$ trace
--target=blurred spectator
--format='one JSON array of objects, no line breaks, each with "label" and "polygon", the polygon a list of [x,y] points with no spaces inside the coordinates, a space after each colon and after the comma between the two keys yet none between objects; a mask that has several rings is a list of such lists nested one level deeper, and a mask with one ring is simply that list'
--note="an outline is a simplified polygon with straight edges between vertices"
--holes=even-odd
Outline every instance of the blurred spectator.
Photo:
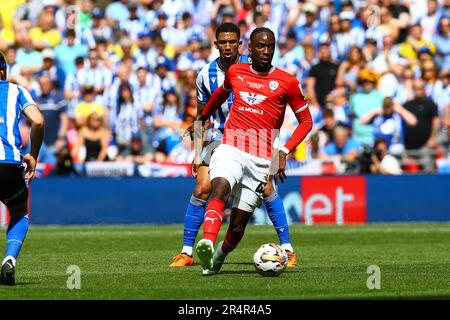
[{"label": "blurred spectator", "polygon": [[144,127],[145,135],[145,142],[143,143],[146,152],[153,153],[154,151],[153,145],[154,135],[153,123],[154,115],[154,111],[162,102],[161,83],[159,77],[150,73],[144,68],[140,66],[136,73],[136,79],[130,79],[133,86],[133,95],[135,98],[137,105],[143,108]]},{"label": "blurred spectator", "polygon": [[427,97],[425,90],[425,85],[424,81],[420,79],[416,79],[414,82],[413,87],[415,95],[414,99],[405,103],[404,107],[413,114],[414,114],[418,121],[416,126],[412,127],[407,127],[406,130],[405,145],[408,150],[411,149],[416,150],[425,146],[431,148],[436,147],[436,140],[440,125],[439,120],[437,107],[432,100]]},{"label": "blurred spectator", "polygon": [[96,95],[102,95],[107,88],[111,85],[112,79],[112,75],[111,71],[102,65],[100,59],[97,49],[90,49],[88,55],[88,64],[84,66],[84,68],[77,72],[77,81],[80,86],[89,85],[94,86],[94,91]]},{"label": "blurred spectator", "polygon": [[407,59],[410,64],[414,65],[418,63],[418,55],[421,49],[428,49],[431,54],[435,53],[436,49],[435,45],[431,42],[423,38],[422,33],[422,28],[420,24],[416,24],[411,26],[409,30],[409,34],[405,42],[400,45],[399,52],[401,56]]},{"label": "blurred spectator", "polygon": [[339,14],[340,24],[340,32],[334,35],[332,39],[332,47],[333,57],[341,62],[346,59],[351,47],[354,46],[361,48],[363,47],[365,38],[364,31],[361,27],[352,27],[352,22],[355,17],[354,13],[350,11],[343,11]]},{"label": "blurred spectator", "polygon": [[319,146],[323,146],[331,142],[333,138],[334,130],[339,126],[344,126],[346,125],[336,120],[334,112],[332,109],[325,109],[324,113],[323,114],[323,125],[319,128],[318,133],[319,131]]},{"label": "blurred spectator", "polygon": [[365,65],[365,60],[362,49],[356,46],[353,46],[349,49],[348,58],[339,65],[339,67],[336,78],[336,87],[344,87],[352,93],[356,88],[359,75],[361,71]]},{"label": "blurred spectator", "polygon": [[335,88],[327,97],[326,104],[327,108],[333,110],[335,120],[343,124],[344,125],[351,126],[351,121],[349,112],[348,98],[344,88]]},{"label": "blurred spectator", "polygon": [[76,38],[76,34],[74,30],[67,30],[65,39],[62,44],[58,45],[55,49],[55,55],[58,66],[63,70],[66,76],[75,74],[76,71],[75,60],[78,57],[85,57],[88,52],[87,46],[80,44],[75,43]]},{"label": "blurred spectator", "polygon": [[27,33],[20,38],[20,47],[17,52],[17,63],[21,69],[22,73],[26,68],[25,72],[29,72],[34,73],[38,71],[42,66],[42,58],[41,53],[34,49],[31,37]]},{"label": "blurred spectator", "polygon": [[318,64],[313,65],[310,71],[309,76],[306,81],[307,90],[309,98],[311,99],[311,103],[321,106],[322,108],[325,107],[325,99],[327,95],[331,92],[334,87],[335,82],[338,69],[338,65],[331,61],[331,52],[329,43],[320,43],[319,58],[320,60]]},{"label": "blurred spectator", "polygon": [[432,100],[427,97],[425,89],[425,82],[421,79],[416,79],[413,85],[413,89],[415,94],[415,98],[405,103],[404,107],[412,113],[414,114],[418,121],[417,125],[413,127],[407,127],[405,137],[405,146],[407,150],[417,150],[412,155],[418,157],[422,163],[425,170],[429,172],[434,170],[434,164],[432,151],[437,145],[437,140],[440,128],[440,120],[439,120],[437,107]]},{"label": "blurred spectator", "polygon": [[59,150],[63,148],[66,142],[66,138],[68,127],[67,102],[63,97],[62,91],[55,88],[54,83],[51,79],[48,74],[44,73],[39,77],[39,88],[40,86],[39,95],[35,99],[36,103],[38,104],[45,119],[45,131],[44,142],[50,152],[56,154]]},{"label": "blurred spectator", "polygon": [[142,164],[149,163],[153,161],[153,153],[145,151],[143,139],[140,133],[134,133],[131,138],[131,141],[128,147],[121,152],[117,158],[117,161],[122,162],[132,162],[136,164]]},{"label": "blurred spectator", "polygon": [[20,67],[17,62],[17,52],[15,47],[11,46],[7,48],[5,52],[5,56],[7,64],[7,71],[8,81],[15,83],[17,83],[20,76],[21,71]]},{"label": "blurred spectator", "polygon": [[404,151],[404,138],[405,126],[414,126],[418,123],[416,117],[410,112],[400,105],[393,102],[392,98],[386,97],[383,101],[383,106],[381,110],[378,109],[370,111],[359,120],[360,124],[372,124],[374,129],[374,139],[382,139],[386,141],[390,153],[396,155],[401,155]]},{"label": "blurred spectator", "polygon": [[28,30],[35,25],[41,12],[43,8],[43,0],[27,0],[17,8],[14,14],[13,21],[15,30]]},{"label": "blurred spectator", "polygon": [[39,76],[44,73],[48,74],[54,84],[58,89],[58,90],[64,88],[65,80],[65,75],[64,71],[55,64],[55,54],[52,49],[47,48],[42,51],[42,55],[43,63],[42,68],[38,71],[36,75]]},{"label": "blurred spectator", "polygon": [[345,127],[339,126],[334,129],[332,141],[331,141],[324,147],[320,153],[320,159],[326,161],[330,161],[334,163],[340,173],[341,173],[349,169],[354,165],[358,155],[359,147],[355,140],[352,139],[349,135],[349,129]]},{"label": "blurred spectator", "polygon": [[41,50],[49,47],[53,48],[60,44],[62,39],[59,30],[55,28],[55,21],[54,17],[51,13],[47,12],[42,12],[39,17],[37,26],[32,28],[30,31],[30,36],[32,40],[34,48]]},{"label": "blurred spectator", "polygon": [[388,143],[384,140],[380,138],[375,140],[374,147],[373,151],[370,154],[370,163],[369,172],[361,172],[366,173],[388,175],[398,175],[402,174],[401,166],[398,160],[393,156],[389,154],[388,147]]},{"label": "blurred spectator", "polygon": [[72,156],[80,163],[92,161],[103,161],[107,160],[107,154],[109,142],[111,135],[109,131],[104,126],[103,121],[103,117],[93,111],[87,118],[86,125],[81,128],[79,132],[77,144],[74,147],[72,151]]},{"label": "blurred spectator", "polygon": [[109,25],[113,26],[117,23],[119,23],[128,19],[129,19],[130,14],[127,6],[130,1],[128,0],[118,0],[111,2],[106,8],[105,16],[109,21]]},{"label": "blurred spectator", "polygon": [[[298,24],[293,27],[293,31],[296,35],[297,42],[301,43],[305,43],[313,45],[313,47],[318,48],[321,37],[326,31],[326,26],[323,25],[319,19],[317,19],[318,13],[318,8],[316,4],[312,2],[308,2],[303,5],[302,10],[305,16],[305,22],[301,24]],[[298,11],[298,15],[301,13]],[[293,18],[298,21],[298,19]]]},{"label": "blurred spectator", "polygon": [[364,125],[359,123],[359,119],[369,112],[376,109],[381,109],[382,105],[383,97],[376,89],[377,79],[377,75],[366,68],[360,71],[358,78],[358,85],[362,87],[362,91],[356,93],[351,97],[349,102],[350,114],[353,118],[353,134],[357,144],[370,146],[373,145],[373,127],[370,125]]},{"label": "blurred spectator", "polygon": [[437,32],[434,37],[433,41],[436,46],[436,61],[438,65],[442,70],[446,71],[450,71],[450,16],[442,17],[439,22]]},{"label": "blurred spectator", "polygon": [[106,112],[104,106],[98,102],[95,101],[95,91],[93,85],[84,85],[81,90],[82,95],[82,99],[76,106],[74,112],[76,119],[77,125],[80,127],[84,126],[88,117],[93,113],[95,113],[101,117],[106,118]]},{"label": "blurred spectator", "polygon": [[79,102],[81,97],[81,88],[79,83],[78,83],[76,75],[84,68],[84,57],[76,57],[75,60],[75,70],[74,74],[70,74],[66,76],[64,87],[64,96],[69,102],[69,111],[72,112],[75,110],[76,106]]},{"label": "blurred spectator", "polygon": [[111,127],[113,131],[114,138],[118,146],[120,153],[127,148],[131,141],[132,135],[140,132],[143,124],[143,109],[135,103],[131,86],[128,82],[123,82],[119,88],[119,93],[117,105],[117,109],[112,112],[116,113],[112,117]]},{"label": "blurred spectator", "polygon": [[180,103],[179,98],[174,91],[169,91],[165,93],[164,92],[162,108],[156,111],[154,120],[155,136],[155,143],[156,149],[155,160],[158,162],[162,162],[166,161],[167,157],[175,145],[179,143],[179,137],[175,132],[182,127],[183,121],[180,111]]},{"label": "blurred spectator", "polygon": [[437,29],[438,23],[441,16],[441,12],[438,12],[438,1],[436,0],[427,0],[427,12],[426,16],[422,17],[420,21],[420,24],[422,28],[423,32],[423,37],[425,40],[432,41]]}]

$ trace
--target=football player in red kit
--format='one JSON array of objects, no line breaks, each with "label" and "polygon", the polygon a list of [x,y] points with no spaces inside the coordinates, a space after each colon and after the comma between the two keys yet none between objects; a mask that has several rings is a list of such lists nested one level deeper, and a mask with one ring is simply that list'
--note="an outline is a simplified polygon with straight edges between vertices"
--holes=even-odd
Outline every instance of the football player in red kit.
[{"label": "football player in red kit", "polygon": [[[198,119],[204,123],[211,115],[229,96],[233,91],[235,97],[224,132],[221,145],[215,150],[210,163],[210,174],[212,189],[211,198],[207,207],[204,220],[204,238],[199,241],[196,247],[196,251],[202,263],[204,275],[216,274],[220,269],[227,254],[237,246],[243,236],[245,228],[255,208],[260,206],[265,184],[273,174],[276,184],[279,177],[282,183],[286,177],[285,172],[286,156],[298,146],[312,129],[312,118],[298,80],[290,74],[272,66],[272,60],[275,48],[275,35],[269,28],[256,28],[250,36],[249,49],[252,60],[251,64],[240,63],[232,65],[227,71],[223,85],[214,92]],[[299,124],[286,144],[276,151],[275,161],[271,161],[274,138],[283,123],[287,103],[293,109]],[[231,194],[235,196],[228,230],[225,238],[214,253],[214,244],[221,226],[224,207]]]}]

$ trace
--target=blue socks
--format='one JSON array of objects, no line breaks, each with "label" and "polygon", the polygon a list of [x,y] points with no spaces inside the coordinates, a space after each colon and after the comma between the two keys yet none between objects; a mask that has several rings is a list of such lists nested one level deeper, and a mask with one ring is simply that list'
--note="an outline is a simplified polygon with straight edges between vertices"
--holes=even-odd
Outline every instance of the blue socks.
[{"label": "blue socks", "polygon": [[[290,248],[290,234],[283,202],[277,193],[278,192],[274,192],[269,196],[263,199],[268,213],[268,215],[273,224],[275,228],[281,244],[283,248],[286,247]],[[290,251],[293,252],[292,248]]]},{"label": "blue socks", "polygon": [[15,213],[17,214],[12,214],[10,219],[10,223],[7,230],[7,238],[6,257],[12,257],[16,260],[20,252],[22,245],[27,233],[29,222],[28,213]]},{"label": "blue socks", "polygon": [[194,244],[197,234],[203,222],[205,211],[206,201],[197,198],[192,195],[188,206],[186,212],[184,223],[184,235],[183,244],[184,246],[182,252],[186,253],[192,256],[192,248]]}]

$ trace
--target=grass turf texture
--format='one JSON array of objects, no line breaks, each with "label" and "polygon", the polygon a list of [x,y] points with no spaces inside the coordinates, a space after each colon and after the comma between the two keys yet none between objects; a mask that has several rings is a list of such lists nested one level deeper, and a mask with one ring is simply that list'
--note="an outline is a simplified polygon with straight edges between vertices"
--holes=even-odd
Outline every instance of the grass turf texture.
[{"label": "grass turf texture", "polygon": [[[341,226],[290,226],[295,248],[300,255],[300,265],[295,269],[289,269],[277,278],[265,278],[257,274],[252,263],[253,254],[261,244],[278,241],[272,226],[249,226],[243,240],[237,249],[229,255],[220,274],[212,277],[202,277],[200,264],[185,268],[169,268],[168,264],[181,247],[182,237],[182,226],[130,226],[96,227],[34,227],[30,229],[17,266],[15,287],[0,286],[0,299],[263,299],[330,299],[403,298],[450,298],[450,225],[412,224]],[[78,265],[81,270],[81,290],[69,290],[66,286],[68,276],[66,272],[68,265]],[[367,269],[369,265],[378,265],[381,270],[381,290],[368,290],[366,284],[368,276]],[[218,239],[223,239],[225,226]]]}]

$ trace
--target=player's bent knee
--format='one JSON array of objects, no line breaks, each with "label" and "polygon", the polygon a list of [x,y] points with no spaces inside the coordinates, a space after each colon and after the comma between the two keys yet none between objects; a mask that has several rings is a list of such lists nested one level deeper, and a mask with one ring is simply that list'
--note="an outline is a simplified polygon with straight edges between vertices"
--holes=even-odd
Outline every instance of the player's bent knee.
[{"label": "player's bent knee", "polygon": [[271,195],[275,190],[273,186],[273,184],[270,180],[265,186],[264,191],[264,197],[267,197]]},{"label": "player's bent knee", "polygon": [[214,178],[211,182],[212,190],[211,197],[221,199],[222,201],[226,201],[230,195],[231,191],[231,187],[230,184],[227,179],[220,177],[216,177],[218,178]]},{"label": "player's bent knee", "polygon": [[197,184],[194,191],[194,197],[199,198],[197,199],[205,200],[205,201],[209,198],[211,191],[211,187],[208,183],[208,185],[202,184]]}]

